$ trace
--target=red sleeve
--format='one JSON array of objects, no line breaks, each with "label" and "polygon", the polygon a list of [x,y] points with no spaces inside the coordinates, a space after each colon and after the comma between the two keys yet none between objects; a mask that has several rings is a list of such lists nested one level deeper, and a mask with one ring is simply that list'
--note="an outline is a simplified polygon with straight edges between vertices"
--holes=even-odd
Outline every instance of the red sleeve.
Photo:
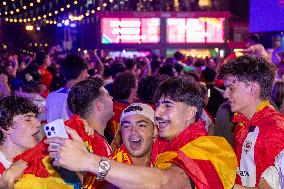
[{"label": "red sleeve", "polygon": [[259,146],[256,150],[255,153],[255,160],[257,171],[256,179],[256,183],[258,183],[260,179],[261,175],[269,166],[273,166],[275,161],[276,156],[284,149],[284,127],[280,126],[280,127],[271,126],[274,124],[272,122],[269,128],[264,129],[266,130],[262,130],[257,141],[256,145]]},{"label": "red sleeve", "polygon": [[2,165],[4,164],[0,163],[0,175],[2,175],[2,173],[7,169]]}]

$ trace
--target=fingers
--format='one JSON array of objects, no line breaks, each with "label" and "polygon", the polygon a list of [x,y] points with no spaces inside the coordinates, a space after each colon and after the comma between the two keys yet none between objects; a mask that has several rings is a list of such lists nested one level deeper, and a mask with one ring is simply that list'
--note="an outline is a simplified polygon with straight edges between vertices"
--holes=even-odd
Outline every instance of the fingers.
[{"label": "fingers", "polygon": [[46,139],[44,142],[46,143],[44,144],[51,144],[49,143],[60,144],[60,145],[64,144],[65,140],[68,140],[66,139],[57,137],[53,137],[53,138]]},{"label": "fingers", "polygon": [[82,139],[75,130],[68,127],[65,127],[67,134],[69,134],[73,140],[84,142],[83,141]]},{"label": "fingers", "polygon": [[15,171],[16,177],[17,179],[21,174],[28,166],[28,165],[25,161],[21,160],[20,160],[16,162],[11,166]]},{"label": "fingers", "polygon": [[56,159],[57,158],[58,160],[58,157],[57,152],[50,152],[49,155],[51,158]]},{"label": "fingers", "polygon": [[57,152],[59,149],[59,145],[57,144],[51,143],[50,145],[49,143],[48,150],[50,152]]}]

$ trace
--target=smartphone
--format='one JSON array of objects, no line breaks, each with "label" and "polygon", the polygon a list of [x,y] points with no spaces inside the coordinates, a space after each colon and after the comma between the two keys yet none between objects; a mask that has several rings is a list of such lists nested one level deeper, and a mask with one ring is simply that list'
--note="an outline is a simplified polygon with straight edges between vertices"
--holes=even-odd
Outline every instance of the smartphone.
[{"label": "smartphone", "polygon": [[58,119],[56,120],[55,120],[49,123],[44,126],[44,130],[47,138],[57,137],[62,138],[68,138],[68,136],[64,126],[64,121],[62,119]]}]

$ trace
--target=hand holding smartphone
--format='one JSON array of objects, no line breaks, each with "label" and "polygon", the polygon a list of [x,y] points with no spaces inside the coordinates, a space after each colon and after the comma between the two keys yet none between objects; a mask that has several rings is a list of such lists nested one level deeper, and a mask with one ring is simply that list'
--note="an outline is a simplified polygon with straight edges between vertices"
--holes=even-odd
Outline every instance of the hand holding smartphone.
[{"label": "hand holding smartphone", "polygon": [[64,123],[62,119],[58,119],[56,120],[55,120],[49,123],[44,126],[44,130],[47,138],[57,137],[62,138],[68,138],[67,132],[66,132]]}]

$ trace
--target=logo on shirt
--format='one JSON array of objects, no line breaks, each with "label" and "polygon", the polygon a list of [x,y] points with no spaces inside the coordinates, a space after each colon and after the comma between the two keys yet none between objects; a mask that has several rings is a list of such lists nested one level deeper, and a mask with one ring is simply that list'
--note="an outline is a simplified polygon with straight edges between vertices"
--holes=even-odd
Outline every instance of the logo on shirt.
[{"label": "logo on shirt", "polygon": [[237,174],[241,176],[242,177],[249,177],[249,172],[244,170],[241,170],[237,171]]},{"label": "logo on shirt", "polygon": [[245,140],[243,147],[244,151],[246,154],[251,150],[252,146],[252,142],[248,140]]}]

